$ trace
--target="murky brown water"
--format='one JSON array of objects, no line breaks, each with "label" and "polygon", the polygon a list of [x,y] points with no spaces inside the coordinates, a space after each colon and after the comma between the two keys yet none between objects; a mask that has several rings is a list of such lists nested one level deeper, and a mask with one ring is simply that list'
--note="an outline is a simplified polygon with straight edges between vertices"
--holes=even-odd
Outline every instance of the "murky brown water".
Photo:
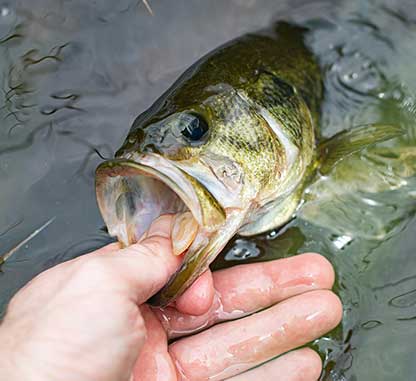
[{"label": "murky brown water", "polygon": [[[103,157],[110,157],[122,142],[133,120],[163,92],[183,70],[203,54],[232,38],[268,25],[277,17],[308,24],[311,29],[310,41],[325,71],[326,98],[323,106],[322,129],[325,136],[360,124],[377,122],[401,124],[407,131],[406,136],[396,143],[396,148],[414,150],[416,145],[413,95],[416,91],[416,6],[410,1],[277,1],[273,0],[187,1],[149,1],[155,15],[151,17],[141,1],[18,0],[0,4],[0,253],[6,252],[52,218],[51,224],[25,245],[4,265],[0,280],[0,311],[17,289],[45,268],[82,254],[108,242],[96,204],[94,189],[94,169]],[[314,343],[326,359],[325,380],[413,380],[416,369],[414,358],[416,328],[415,181],[409,179],[397,189],[374,194],[363,189],[345,194],[331,193],[327,200],[292,222],[282,230],[248,240],[238,239],[229,245],[216,267],[247,261],[272,259],[307,251],[319,251],[329,258],[337,270],[337,288],[346,309],[342,327]]]}]

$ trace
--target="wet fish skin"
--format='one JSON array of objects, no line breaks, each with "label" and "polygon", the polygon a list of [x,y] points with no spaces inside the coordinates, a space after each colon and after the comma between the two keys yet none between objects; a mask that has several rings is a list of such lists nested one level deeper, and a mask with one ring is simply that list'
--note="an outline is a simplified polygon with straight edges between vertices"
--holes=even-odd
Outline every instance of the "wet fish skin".
[{"label": "wet fish skin", "polygon": [[188,250],[182,266],[161,292],[152,299],[154,303],[164,305],[179,295],[200,275],[235,233],[246,235],[256,234],[282,224],[293,215],[301,196],[301,191],[315,168],[315,144],[322,92],[321,73],[317,62],[304,43],[304,29],[285,23],[279,23],[271,30],[245,35],[213,51],[191,66],[155,104],[135,120],[125,142],[116,155],[118,163],[104,163],[97,170],[97,196],[107,226],[115,223],[108,216],[109,202],[104,200],[106,192],[100,191],[113,165],[146,165],[158,169],[171,164],[193,189],[198,200],[200,232],[206,239],[203,243]]},{"label": "wet fish skin", "polygon": [[[191,160],[207,152],[214,153],[239,160],[247,174],[257,182],[264,183],[271,176],[270,159],[279,163],[282,159],[278,140],[261,126],[262,119],[258,114],[257,107],[262,107],[269,111],[276,121],[296,146],[303,150],[312,150],[314,145],[313,132],[317,125],[322,94],[322,83],[320,69],[314,57],[304,44],[303,38],[304,29],[280,22],[275,29],[258,34],[249,34],[231,42],[210,53],[190,67],[154,105],[136,119],[122,148],[117,152],[116,157],[127,157],[135,153],[155,152],[174,160]],[[210,127],[210,138],[203,146],[191,146],[171,134],[172,128],[166,128],[161,132],[160,123],[166,123],[166,116],[186,111],[193,111],[205,117]],[[181,122],[175,117],[174,122]],[[247,159],[246,154],[252,155]]]}]

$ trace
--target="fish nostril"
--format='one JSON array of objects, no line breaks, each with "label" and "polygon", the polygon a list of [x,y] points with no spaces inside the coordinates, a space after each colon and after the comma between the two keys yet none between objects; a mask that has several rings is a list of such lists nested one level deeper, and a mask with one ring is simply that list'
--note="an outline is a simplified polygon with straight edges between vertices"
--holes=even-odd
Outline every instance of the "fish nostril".
[{"label": "fish nostril", "polygon": [[241,187],[243,180],[243,175],[241,169],[232,163],[226,163],[216,168],[212,168],[217,178],[222,181],[223,184],[231,191],[235,191]]},{"label": "fish nostril", "polygon": [[243,172],[241,167],[235,162],[229,158],[224,156],[206,155],[202,160],[205,165],[210,169],[217,179],[218,179],[231,191],[238,191],[243,183]]},{"label": "fish nostril", "polygon": [[223,178],[228,178],[234,181],[235,182],[240,182],[242,174],[238,167],[233,163],[227,163],[218,168],[220,173]]},{"label": "fish nostril", "polygon": [[160,153],[160,150],[158,150],[156,145],[154,144],[149,143],[149,144],[144,145],[141,147],[141,151],[144,153]]}]

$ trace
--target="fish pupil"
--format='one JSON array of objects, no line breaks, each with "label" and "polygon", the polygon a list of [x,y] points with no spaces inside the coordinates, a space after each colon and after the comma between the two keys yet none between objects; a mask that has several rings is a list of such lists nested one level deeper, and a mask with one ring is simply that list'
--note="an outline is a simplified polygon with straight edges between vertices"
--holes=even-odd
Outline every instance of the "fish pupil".
[{"label": "fish pupil", "polygon": [[192,142],[200,141],[205,135],[207,133],[208,129],[208,125],[206,121],[204,120],[202,116],[198,115],[192,115],[193,117],[187,124],[183,130],[181,132],[184,137],[188,140]]}]

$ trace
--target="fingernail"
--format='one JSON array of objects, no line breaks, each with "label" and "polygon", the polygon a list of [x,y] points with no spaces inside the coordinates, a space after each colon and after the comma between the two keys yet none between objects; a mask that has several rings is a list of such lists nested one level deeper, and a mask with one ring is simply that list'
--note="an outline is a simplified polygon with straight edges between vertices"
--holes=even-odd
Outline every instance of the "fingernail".
[{"label": "fingernail", "polygon": [[158,236],[166,238],[170,238],[171,231],[172,215],[162,215],[153,221],[150,227],[147,232],[146,237],[147,238],[151,237]]},{"label": "fingernail", "polygon": [[191,212],[186,212],[182,213],[179,213],[174,216],[172,224],[172,233],[171,231],[173,254],[176,255],[180,255],[186,251],[193,242],[197,234],[199,227]]}]

